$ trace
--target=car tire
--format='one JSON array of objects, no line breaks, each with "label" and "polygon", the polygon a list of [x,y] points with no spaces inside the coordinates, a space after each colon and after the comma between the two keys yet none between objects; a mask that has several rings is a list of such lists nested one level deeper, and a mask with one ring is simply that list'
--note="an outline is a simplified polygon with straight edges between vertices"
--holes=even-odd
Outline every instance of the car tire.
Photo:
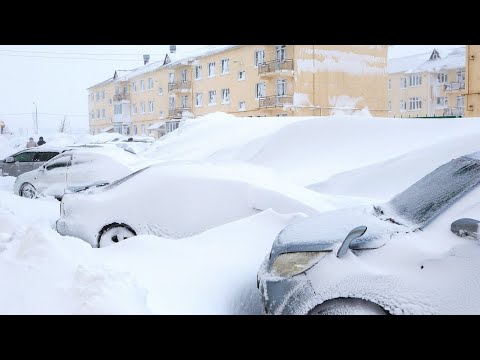
[{"label": "car tire", "polygon": [[104,227],[99,233],[97,241],[97,247],[99,248],[109,246],[124,240],[130,237],[136,236],[136,232],[127,224],[112,223]]},{"label": "car tire", "polygon": [[319,305],[318,305],[309,312],[308,315],[389,315],[383,308],[376,304],[372,302],[363,299],[353,298],[338,298],[336,299],[329,300]]},{"label": "car tire", "polygon": [[19,195],[26,198],[33,199],[37,198],[37,195],[35,187],[30,183],[26,182],[28,183],[21,184],[23,185],[20,188]]}]

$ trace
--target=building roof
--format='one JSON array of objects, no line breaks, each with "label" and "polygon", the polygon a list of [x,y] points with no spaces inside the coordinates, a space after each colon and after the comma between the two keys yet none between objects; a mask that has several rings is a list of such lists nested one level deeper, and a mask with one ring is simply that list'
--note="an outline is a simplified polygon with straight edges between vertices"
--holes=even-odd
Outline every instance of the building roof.
[{"label": "building roof", "polygon": [[113,77],[89,87],[87,90],[114,81],[127,81],[140,75],[155,71],[162,67],[172,66],[184,64],[186,65],[190,62],[195,60],[195,59],[211,55],[240,46],[242,45],[210,45],[205,47],[187,52],[178,54],[176,53],[171,53],[165,54],[163,60],[150,63],[136,68],[132,70],[116,70]]},{"label": "building roof", "polygon": [[[428,72],[437,71],[444,68],[445,70],[465,67],[465,56],[466,47],[453,48],[447,54],[441,51],[435,50],[432,52],[425,53],[404,57],[389,59],[388,64],[388,74],[397,73],[409,73]],[[436,59],[430,60],[430,59],[435,51],[441,56]]]}]

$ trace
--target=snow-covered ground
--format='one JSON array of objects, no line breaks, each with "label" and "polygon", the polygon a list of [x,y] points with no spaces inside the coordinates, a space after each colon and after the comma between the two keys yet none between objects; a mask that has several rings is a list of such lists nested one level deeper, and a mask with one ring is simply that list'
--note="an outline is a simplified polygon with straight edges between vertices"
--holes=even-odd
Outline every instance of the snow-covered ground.
[{"label": "snow-covered ground", "polygon": [[[97,249],[77,238],[60,236],[53,228],[59,216],[59,201],[49,197],[33,200],[21,198],[12,193],[13,177],[0,178],[0,285],[3,294],[0,298],[0,314],[262,314],[262,307],[256,285],[256,272],[278,233],[287,225],[301,218],[324,211],[363,204],[373,199],[386,200],[445,162],[460,155],[479,150],[480,119],[388,119],[363,116],[338,116],[315,118],[243,118],[217,113],[200,118],[187,120],[178,130],[151,144],[140,147],[135,168],[157,163],[174,164],[175,176],[162,180],[162,188],[168,195],[168,189],[210,179],[216,183],[209,191],[218,191],[228,182],[235,179],[249,185],[249,199],[245,202],[253,211],[231,221],[216,221],[219,225],[190,237],[170,239],[149,235],[136,236],[113,246]],[[67,145],[113,140],[115,134],[86,135],[43,134],[49,145]],[[0,159],[23,148],[27,139],[0,135]],[[152,204],[161,212],[181,213],[186,201],[169,200]],[[203,201],[203,211],[208,211],[208,193],[191,192],[191,201]],[[228,211],[240,206],[226,198],[223,203],[214,203]],[[216,208],[211,213],[223,213]]]}]

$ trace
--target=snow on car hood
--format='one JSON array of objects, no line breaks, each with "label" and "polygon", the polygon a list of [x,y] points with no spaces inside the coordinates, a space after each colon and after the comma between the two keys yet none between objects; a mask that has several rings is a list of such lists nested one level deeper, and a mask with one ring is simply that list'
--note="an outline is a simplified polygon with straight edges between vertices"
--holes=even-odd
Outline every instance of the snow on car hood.
[{"label": "snow on car hood", "polygon": [[375,215],[373,207],[361,207],[357,208],[342,209],[323,213],[317,216],[302,219],[286,227],[279,233],[273,245],[269,260],[273,262],[277,256],[283,253],[302,251],[331,251],[339,246],[351,230],[356,227],[362,225],[366,226],[367,230],[365,234],[351,243],[350,248],[355,249],[373,249],[383,246],[391,237],[395,233],[409,230],[405,226],[396,224],[390,221],[381,219]]}]

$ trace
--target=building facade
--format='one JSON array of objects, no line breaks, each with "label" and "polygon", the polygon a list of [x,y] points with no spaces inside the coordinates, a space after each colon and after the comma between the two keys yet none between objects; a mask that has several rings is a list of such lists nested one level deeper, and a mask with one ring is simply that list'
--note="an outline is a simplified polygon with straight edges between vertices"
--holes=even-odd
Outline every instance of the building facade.
[{"label": "building facade", "polygon": [[[351,113],[367,108],[373,116],[387,116],[387,46],[381,45],[230,45],[210,47],[180,57],[173,53],[166,55],[164,59],[121,74],[117,71],[112,79],[89,88],[90,96],[96,98],[96,92],[113,93],[111,115],[100,121],[96,118],[91,118],[91,132],[110,131],[120,131],[125,134],[160,136],[176,129],[183,118],[202,116],[214,112],[223,112],[240,116],[295,116],[330,115],[338,113]],[[95,112],[102,103],[89,102],[89,110]]]},{"label": "building facade", "polygon": [[443,56],[436,50],[430,53],[423,54],[389,60],[388,69],[388,105],[390,117],[418,117],[451,116],[460,117],[464,116],[465,110],[466,79],[465,58],[465,47],[460,47],[452,50]]},{"label": "building facade", "polygon": [[466,77],[467,81],[466,90],[466,106],[465,117],[480,117],[480,45],[467,45],[466,56]]}]

